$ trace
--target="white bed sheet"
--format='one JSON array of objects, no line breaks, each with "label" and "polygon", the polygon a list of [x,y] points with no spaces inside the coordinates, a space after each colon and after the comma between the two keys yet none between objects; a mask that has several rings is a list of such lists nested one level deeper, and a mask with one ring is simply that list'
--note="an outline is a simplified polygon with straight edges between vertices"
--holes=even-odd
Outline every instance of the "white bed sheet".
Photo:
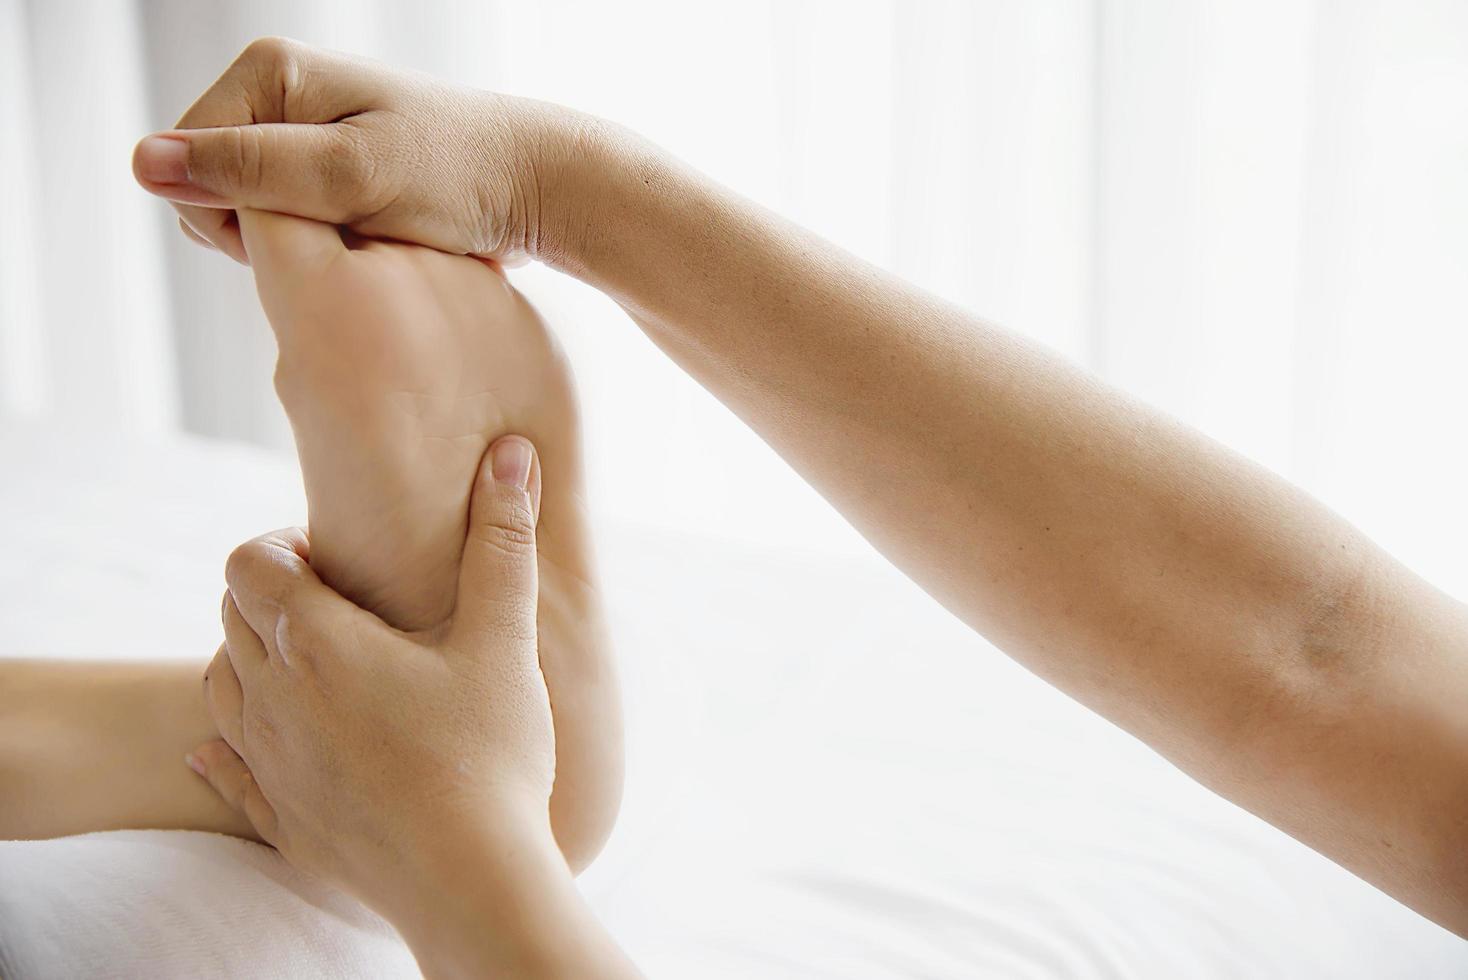
[{"label": "white bed sheet", "polygon": [[[1017,669],[883,564],[792,552],[773,554],[610,524],[601,546],[624,675],[629,725],[629,785],[622,820],[607,853],[582,879],[583,889],[610,927],[652,976],[1334,977],[1444,977],[1468,975],[1468,946],[1278,832],[1194,784],[1137,742]],[[299,485],[292,462],[249,449],[187,440],[140,446],[12,427],[0,432],[0,655],[205,657],[217,645],[222,562],[230,547],[255,533],[302,519]],[[256,911],[261,949],[271,950],[269,908]],[[257,975],[288,975],[290,961],[262,964]],[[24,941],[2,922],[0,944]],[[251,975],[227,963],[217,975]]]}]

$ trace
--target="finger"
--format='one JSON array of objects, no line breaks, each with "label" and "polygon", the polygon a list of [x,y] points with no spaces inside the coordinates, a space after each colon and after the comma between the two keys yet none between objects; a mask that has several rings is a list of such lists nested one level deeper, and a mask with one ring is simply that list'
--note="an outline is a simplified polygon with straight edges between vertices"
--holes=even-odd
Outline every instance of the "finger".
[{"label": "finger", "polygon": [[243,692],[237,673],[232,664],[226,646],[221,646],[205,671],[204,680],[206,706],[219,734],[229,745],[237,750],[243,747]]},{"label": "finger", "polygon": [[265,122],[324,123],[364,109],[380,86],[376,76],[381,71],[371,61],[278,36],[267,36],[254,39],[235,58],[220,76],[180,117],[177,128],[188,129]]},{"label": "finger", "polygon": [[222,620],[225,637],[225,649],[235,672],[244,684],[252,684],[269,655],[265,643],[255,632],[244,618],[233,595],[226,591],[223,603]]},{"label": "finger", "polygon": [[536,635],[537,583],[536,529],[540,494],[540,466],[531,442],[519,436],[504,436],[493,443],[482,460],[470,504],[469,524],[461,565],[453,629],[475,633],[506,634],[533,641]]},{"label": "finger", "polygon": [[218,250],[216,245],[200,234],[192,228],[184,217],[180,216],[178,222],[181,231],[192,241],[206,248],[213,250]]},{"label": "finger", "polygon": [[[189,148],[186,140],[159,135],[143,138],[134,149],[132,163],[135,178],[144,189],[173,201],[185,231],[191,238],[200,239],[240,262],[248,264],[234,214],[217,195],[210,194],[194,187],[190,179],[189,162]],[[184,200],[200,202],[196,204],[184,204]]]},{"label": "finger", "polygon": [[223,740],[213,740],[197,747],[185,757],[186,764],[205,780],[227,805],[245,816],[262,840],[274,847],[278,844],[278,819],[275,811],[260,789],[251,771],[241,757]]},{"label": "finger", "polygon": [[225,575],[229,592],[247,625],[262,642],[269,656],[289,665],[296,655],[305,655],[317,639],[327,637],[350,625],[346,620],[365,614],[321,582],[307,562],[308,553],[304,531],[296,527],[266,534],[234,549],[226,564]]},{"label": "finger", "polygon": [[166,131],[145,137],[134,150],[134,173],[144,189],[174,202],[216,209],[248,207],[285,212],[335,223],[347,223],[363,216],[375,186],[371,180],[375,167],[358,129],[342,124],[264,123],[203,129]]},{"label": "finger", "polygon": [[[313,48],[284,38],[268,37],[253,41],[180,118],[174,130],[216,129],[263,123],[329,123],[359,112],[371,105],[376,75],[367,63],[334,52]],[[197,233],[236,260],[248,263],[234,215],[228,204],[207,194],[209,187],[192,187],[188,140],[141,143],[134,157],[134,171],[143,187],[176,201],[175,207]]]},{"label": "finger", "polygon": [[287,275],[307,275],[348,250],[336,225],[274,212],[242,208],[237,211],[239,227],[246,252],[255,271],[257,282],[262,284]]}]

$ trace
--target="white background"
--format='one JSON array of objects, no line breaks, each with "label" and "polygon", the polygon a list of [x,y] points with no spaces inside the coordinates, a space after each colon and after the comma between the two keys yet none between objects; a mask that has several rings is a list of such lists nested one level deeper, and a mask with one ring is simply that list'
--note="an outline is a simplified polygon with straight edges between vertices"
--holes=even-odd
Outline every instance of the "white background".
[{"label": "white background", "polygon": [[[0,413],[128,434],[186,431],[286,448],[289,435],[270,388],[271,344],[245,271],[182,241],[168,209],[133,187],[127,161],[137,136],[169,125],[251,37],[272,32],[359,52],[465,82],[564,102],[632,125],[714,175],[868,258],[1061,351],[1307,486],[1445,589],[1467,597],[1468,467],[1462,448],[1468,389],[1461,381],[1468,339],[1468,6],[1456,0],[932,2],[387,2],[0,0]],[[597,505],[618,518],[796,548],[844,552],[865,548],[844,523],[729,413],[672,368],[608,301],[540,268],[516,274],[564,333],[584,385]]]}]

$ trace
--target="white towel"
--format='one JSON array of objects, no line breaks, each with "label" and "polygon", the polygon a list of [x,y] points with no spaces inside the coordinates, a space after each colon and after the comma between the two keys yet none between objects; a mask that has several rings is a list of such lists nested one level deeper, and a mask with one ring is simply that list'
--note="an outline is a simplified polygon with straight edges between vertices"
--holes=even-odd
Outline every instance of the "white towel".
[{"label": "white towel", "polygon": [[419,978],[412,954],[386,922],[349,897],[291,868],[271,848],[218,834],[175,831],[117,831],[50,840],[0,842],[0,976],[8,980],[86,980],[90,978],[144,978],[192,980],[215,978]]}]

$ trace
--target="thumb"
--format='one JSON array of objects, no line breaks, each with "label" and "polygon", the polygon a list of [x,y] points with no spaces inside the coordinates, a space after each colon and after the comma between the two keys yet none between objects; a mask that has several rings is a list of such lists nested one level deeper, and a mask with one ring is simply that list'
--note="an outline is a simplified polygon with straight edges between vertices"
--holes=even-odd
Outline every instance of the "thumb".
[{"label": "thumb", "polygon": [[498,438],[485,453],[473,488],[466,539],[462,557],[454,624],[455,631],[509,633],[532,641],[535,637],[538,591],[536,534],[541,492],[541,475],[538,457],[531,443],[521,436],[511,435]]},{"label": "thumb", "polygon": [[269,123],[211,128],[174,130],[145,137],[133,151],[134,176],[146,190],[176,202],[215,208],[250,208],[287,213],[337,224],[359,217],[374,167],[360,141],[351,137],[341,125]]}]

